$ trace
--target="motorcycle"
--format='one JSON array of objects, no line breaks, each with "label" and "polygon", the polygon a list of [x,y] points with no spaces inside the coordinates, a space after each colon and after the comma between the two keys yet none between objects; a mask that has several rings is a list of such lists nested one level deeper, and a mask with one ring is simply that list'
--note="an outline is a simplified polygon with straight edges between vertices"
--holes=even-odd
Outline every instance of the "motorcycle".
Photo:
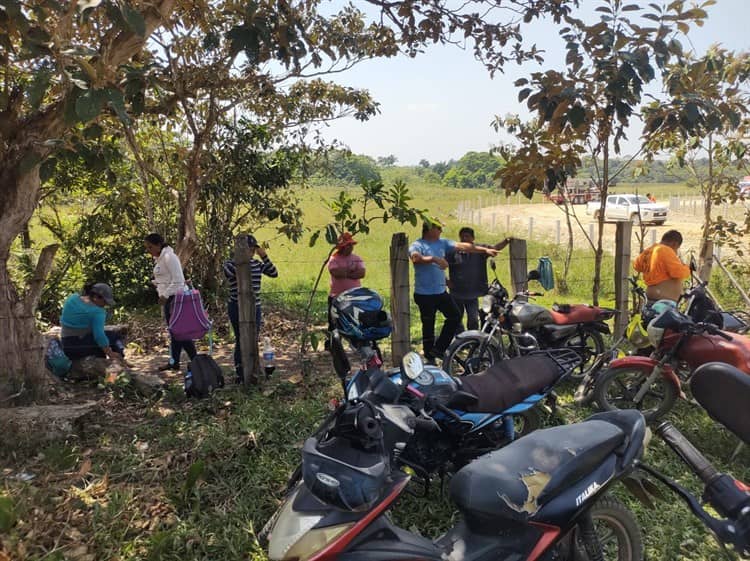
[{"label": "motorcycle", "polygon": [[621,411],[596,414],[583,423],[540,430],[471,462],[451,478],[448,492],[461,513],[460,521],[434,542],[395,525],[386,513],[411,479],[401,462],[415,428],[439,432],[437,421],[421,413],[418,417],[409,406],[398,403],[403,392],[421,400],[421,391],[411,386],[426,370],[417,353],[407,353],[402,364],[403,380],[399,385],[382,371],[372,371],[358,396],[340,405],[327,426],[303,444],[302,480],[293,488],[260,535],[268,537],[268,557],[275,561],[304,561],[404,559],[479,561],[493,559],[614,559],[634,561],[643,559],[643,545],[639,527],[631,512],[606,492],[634,470],[643,451],[646,428],[643,418],[637,411]]},{"label": "motorcycle", "polygon": [[[551,310],[528,301],[541,293],[527,291],[519,292],[511,299],[496,275],[482,301],[482,310],[486,315],[481,330],[464,331],[456,336],[446,351],[442,363],[445,371],[454,376],[472,375],[481,372],[502,359],[523,355],[536,350],[555,348],[568,348],[577,351],[583,360],[579,370],[571,375],[575,380],[583,376],[594,359],[606,350],[602,334],[610,334],[609,326],[605,322],[613,317],[616,310],[581,304],[555,304]],[[529,280],[538,279],[538,272],[530,271]],[[491,268],[495,271],[495,262],[490,260]]]},{"label": "motorcycle", "polygon": [[[539,428],[542,423],[539,405],[544,401],[554,410],[556,406],[553,389],[580,365],[580,356],[572,349],[553,349],[499,362],[481,374],[463,379],[455,379],[437,367],[427,364],[409,387],[423,393],[419,400],[408,394],[402,399],[416,411],[426,409],[441,430],[434,432],[417,431],[401,455],[401,461],[413,470],[416,481],[420,482],[426,496],[433,476],[452,473],[473,459],[487,452],[501,447]],[[383,304],[376,292],[366,289],[358,289],[353,295],[342,294],[335,299],[332,310],[336,327],[331,334],[330,347],[334,369],[342,384],[344,401],[356,400],[370,385],[370,377],[381,370],[382,364],[377,351],[377,341],[371,339],[378,334],[368,330],[369,320],[363,309],[368,309],[373,317]],[[349,342],[360,360],[360,366],[353,370],[344,348],[344,340]],[[403,374],[400,368],[385,369],[386,375],[396,384],[403,383]],[[297,469],[290,480],[291,485],[301,476]]]},{"label": "motorcycle", "polygon": [[[684,500],[694,515],[702,521],[705,526],[711,530],[720,543],[732,545],[740,555],[747,556],[750,552],[750,487],[730,475],[719,472],[670,422],[664,421],[655,429],[655,433],[662,438],[704,485],[703,499],[724,519],[718,519],[708,513],[694,495],[671,479],[646,465],[640,465],[639,469],[666,485]],[[745,412],[750,401],[750,379],[746,373],[726,364],[714,362],[705,364],[697,368],[690,381],[691,391],[701,406],[715,419],[736,435],[745,443],[750,443],[750,420]]]},{"label": "motorcycle", "polygon": [[[629,278],[634,304],[634,311],[623,336],[612,344],[608,351],[594,359],[581,380],[574,394],[574,401],[580,405],[586,405],[594,399],[594,389],[597,380],[606,370],[606,366],[622,354],[623,345],[631,347],[630,355],[650,356],[655,349],[649,340],[646,330],[649,322],[656,318],[658,314],[652,307],[655,302],[647,300],[644,288],[638,284],[636,276]],[[684,313],[697,323],[701,322],[712,323],[724,331],[741,334],[746,333],[750,325],[750,319],[746,313],[738,310],[722,312],[707,290],[707,282],[693,277],[693,284],[678,300],[676,307],[684,309]]]},{"label": "motorcycle", "polygon": [[635,408],[641,410],[649,422],[658,419],[670,410],[678,397],[684,397],[680,381],[689,379],[695,369],[706,362],[717,361],[734,366],[746,374],[750,374],[750,339],[740,335],[733,335],[721,330],[713,323],[697,322],[673,309],[667,309],[649,323],[648,336],[655,350],[649,357],[639,356],[628,356],[612,360],[606,369],[597,375],[594,382],[593,395],[598,406],[604,410]]}]

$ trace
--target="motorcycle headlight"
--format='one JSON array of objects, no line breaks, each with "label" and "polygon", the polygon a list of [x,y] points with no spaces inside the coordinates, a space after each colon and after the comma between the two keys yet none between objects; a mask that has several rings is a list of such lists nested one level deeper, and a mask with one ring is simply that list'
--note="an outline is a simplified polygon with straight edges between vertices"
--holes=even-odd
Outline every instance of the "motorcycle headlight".
[{"label": "motorcycle headlight", "polygon": [[293,505],[297,493],[295,492],[286,501],[277,516],[270,534],[268,551],[269,559],[276,561],[284,561],[289,560],[304,561],[310,558],[330,544],[352,527],[354,522],[314,529],[317,524],[322,520],[323,516],[319,514],[300,513],[294,510]]},{"label": "motorcycle headlight", "polygon": [[495,300],[493,296],[489,295],[486,295],[481,298],[481,308],[484,313],[490,313],[492,309]]}]

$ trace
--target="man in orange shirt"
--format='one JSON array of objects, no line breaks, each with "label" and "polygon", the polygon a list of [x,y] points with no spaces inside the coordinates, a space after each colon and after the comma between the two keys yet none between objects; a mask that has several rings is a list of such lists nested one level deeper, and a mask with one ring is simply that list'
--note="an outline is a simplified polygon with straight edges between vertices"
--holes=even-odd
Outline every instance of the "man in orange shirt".
[{"label": "man in orange shirt", "polygon": [[635,271],[642,273],[647,286],[646,295],[649,300],[667,299],[677,301],[682,293],[684,280],[690,276],[690,267],[681,262],[677,254],[683,240],[682,235],[676,230],[668,230],[662,237],[660,242],[644,250],[635,260],[633,264]]}]

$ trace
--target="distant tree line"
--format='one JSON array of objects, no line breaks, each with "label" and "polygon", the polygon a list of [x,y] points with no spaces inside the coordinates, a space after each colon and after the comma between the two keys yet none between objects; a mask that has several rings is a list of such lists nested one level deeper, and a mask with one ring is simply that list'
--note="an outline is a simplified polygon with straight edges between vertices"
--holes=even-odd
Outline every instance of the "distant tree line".
[{"label": "distant tree line", "polygon": [[[424,181],[461,189],[483,189],[497,187],[494,176],[503,165],[503,159],[488,152],[469,151],[457,160],[453,159],[431,163],[426,159],[421,159],[417,166],[397,166],[397,158],[393,155],[383,156],[375,158],[365,155],[355,154],[342,150],[332,150],[315,164],[314,182],[358,185],[363,180],[380,180],[382,169],[396,167],[415,174]],[[617,176],[615,181],[622,183],[684,183],[691,184],[690,173],[686,168],[675,165],[671,160],[655,160],[649,162],[637,161],[631,163],[624,173]],[[596,167],[592,159],[588,158],[583,160],[583,166],[577,171],[576,179],[587,180],[597,176]],[[618,170],[628,161],[624,158],[610,160],[610,170]],[[696,161],[697,167],[707,171],[709,162],[705,159]],[[601,171],[601,162],[597,164]]]}]

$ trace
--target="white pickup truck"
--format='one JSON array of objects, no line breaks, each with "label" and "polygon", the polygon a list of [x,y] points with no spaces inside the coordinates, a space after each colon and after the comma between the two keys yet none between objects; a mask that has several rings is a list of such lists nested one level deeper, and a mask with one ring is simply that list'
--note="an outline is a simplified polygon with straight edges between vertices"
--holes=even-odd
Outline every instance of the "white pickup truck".
[{"label": "white pickup truck", "polygon": [[[649,201],[644,195],[624,194],[622,195],[607,195],[605,210],[605,220],[629,220],[635,223],[653,223],[659,225],[666,223],[668,210],[667,206]],[[601,207],[601,201],[587,202],[586,212],[598,220]]]}]

